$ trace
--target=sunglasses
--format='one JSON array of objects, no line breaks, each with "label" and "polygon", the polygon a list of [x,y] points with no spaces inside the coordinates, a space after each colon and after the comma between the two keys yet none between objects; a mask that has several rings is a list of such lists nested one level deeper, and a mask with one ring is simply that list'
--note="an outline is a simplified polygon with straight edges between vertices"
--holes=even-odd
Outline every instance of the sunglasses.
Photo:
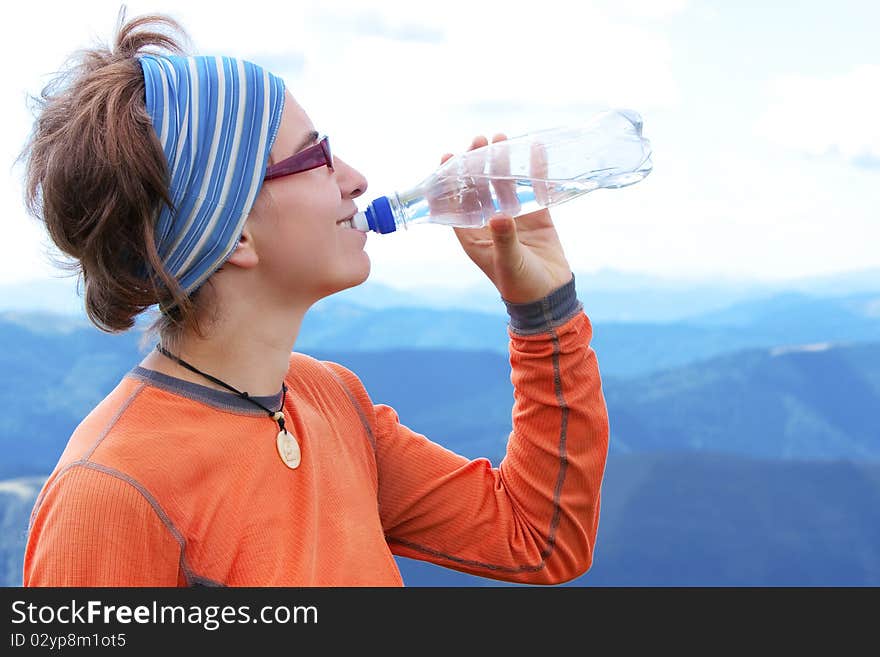
[{"label": "sunglasses", "polygon": [[324,136],[315,144],[279,162],[267,167],[264,177],[265,181],[310,170],[326,165],[329,169],[333,170],[333,160],[328,137]]}]

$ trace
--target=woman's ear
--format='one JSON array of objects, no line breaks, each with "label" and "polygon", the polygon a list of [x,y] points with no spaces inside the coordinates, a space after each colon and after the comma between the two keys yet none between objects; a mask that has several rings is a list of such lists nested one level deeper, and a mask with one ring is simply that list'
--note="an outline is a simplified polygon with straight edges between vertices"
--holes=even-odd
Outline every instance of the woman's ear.
[{"label": "woman's ear", "polygon": [[259,261],[259,257],[255,249],[255,243],[249,227],[246,223],[237,245],[232,254],[225,263],[235,265],[246,269],[251,268],[257,265]]}]

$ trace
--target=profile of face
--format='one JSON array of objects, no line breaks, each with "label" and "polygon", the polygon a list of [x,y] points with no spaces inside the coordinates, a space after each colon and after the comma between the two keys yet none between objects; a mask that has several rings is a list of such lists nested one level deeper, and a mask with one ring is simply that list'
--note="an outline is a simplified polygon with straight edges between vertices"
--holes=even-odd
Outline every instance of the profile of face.
[{"label": "profile of face", "polygon": [[[263,292],[270,291],[281,303],[296,302],[310,304],[322,298],[364,282],[370,274],[370,259],[364,250],[367,234],[339,223],[358,211],[354,200],[368,189],[365,177],[334,154],[333,169],[324,166],[264,181],[245,226],[241,240],[228,262],[252,270]],[[268,165],[275,164],[316,143],[311,137],[316,130],[308,115],[287,90],[280,126],[270,153]]]}]

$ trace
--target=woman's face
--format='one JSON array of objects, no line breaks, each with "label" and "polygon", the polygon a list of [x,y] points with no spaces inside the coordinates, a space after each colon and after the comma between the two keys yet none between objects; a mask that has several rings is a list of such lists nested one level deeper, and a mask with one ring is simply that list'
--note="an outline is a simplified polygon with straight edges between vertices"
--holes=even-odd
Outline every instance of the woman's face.
[{"label": "woman's face", "polygon": [[[264,182],[247,223],[252,235],[262,277],[271,288],[277,290],[285,301],[293,299],[310,303],[334,293],[357,285],[366,280],[370,271],[370,260],[364,249],[367,233],[341,226],[338,222],[352,216],[357,210],[354,199],[365,192],[368,183],[363,175],[333,154],[334,170],[324,166]],[[316,128],[288,90],[286,94],[281,123],[267,163],[273,164],[289,157],[302,149],[309,135]]]}]

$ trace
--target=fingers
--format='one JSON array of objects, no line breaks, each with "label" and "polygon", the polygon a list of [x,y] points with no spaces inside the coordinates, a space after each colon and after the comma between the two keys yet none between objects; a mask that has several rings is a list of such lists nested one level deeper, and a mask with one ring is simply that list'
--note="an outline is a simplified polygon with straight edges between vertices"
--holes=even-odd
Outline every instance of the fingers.
[{"label": "fingers", "polygon": [[[548,173],[546,147],[543,143],[536,141],[531,144],[530,153],[530,174],[533,179],[542,179],[547,177]],[[550,196],[551,192],[548,183],[534,182],[533,186],[537,202],[543,207],[549,206],[550,201]]]},{"label": "fingers", "polygon": [[483,135],[479,135],[474,137],[471,144],[469,150],[475,150],[481,148],[485,146],[489,143],[487,138]]},{"label": "fingers", "polygon": [[[430,190],[427,198],[431,214],[434,215],[441,215],[449,210],[449,203],[446,191],[442,187],[438,186]],[[441,166],[455,155],[452,153],[446,153],[442,155],[440,160]]]},{"label": "fingers", "polygon": [[[467,171],[473,178],[475,182],[475,197],[473,201],[476,205],[469,214],[473,213],[470,222],[476,225],[482,222],[483,217],[491,216],[496,210],[490,187],[490,180],[485,176],[486,170],[486,162],[488,154],[484,149],[478,153],[474,153],[467,158]],[[485,148],[489,143],[485,136],[479,135],[473,139],[469,151],[475,151]]]},{"label": "fingers", "polygon": [[[448,191],[437,190],[436,198],[429,201],[433,213],[446,211],[455,213],[465,217],[468,224],[476,227],[485,220],[488,225],[488,218],[500,212],[516,217],[521,208],[516,193],[515,182],[511,179],[490,181],[489,175],[510,176],[510,157],[508,148],[494,145],[506,141],[507,137],[502,133],[495,133],[492,138],[493,148],[486,149],[490,142],[484,135],[477,135],[472,139],[467,153],[463,158],[462,168],[467,175],[472,178],[474,185],[466,190],[459,188],[455,177],[449,179],[451,187]],[[445,153],[441,158],[441,166],[453,157],[453,153]]]},{"label": "fingers", "polygon": [[507,145],[499,143],[506,141],[507,137],[502,132],[493,136],[492,160],[490,164],[490,171],[495,177],[492,182],[497,200],[498,210],[514,217],[518,215],[521,208],[516,192],[515,182],[509,178],[511,172],[510,165],[510,154]]}]

